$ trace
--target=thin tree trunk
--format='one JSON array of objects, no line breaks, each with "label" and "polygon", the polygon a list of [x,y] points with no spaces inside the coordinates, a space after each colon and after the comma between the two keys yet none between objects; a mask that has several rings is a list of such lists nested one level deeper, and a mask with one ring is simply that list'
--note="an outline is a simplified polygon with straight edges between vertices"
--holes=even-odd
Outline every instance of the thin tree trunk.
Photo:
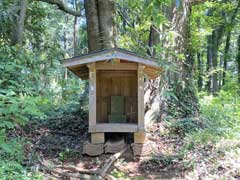
[{"label": "thin tree trunk", "polygon": [[77,22],[78,17],[76,15],[74,18],[74,22],[73,29],[74,27],[73,36],[73,42],[74,56],[78,55],[78,50],[77,35],[78,31]]},{"label": "thin tree trunk", "polygon": [[[148,80],[146,83],[144,90],[145,94],[144,95],[144,105],[145,113],[149,110],[150,110],[156,114],[156,113],[160,113],[156,106],[152,106],[154,102],[155,98],[156,98],[160,101],[157,102],[159,106],[159,108],[161,104],[159,94],[159,80],[157,79],[155,80]],[[150,25],[149,32],[148,45],[147,54],[152,57],[155,57],[156,55],[156,49],[154,46],[158,44],[160,42],[159,35],[159,34],[155,28],[154,25]]]},{"label": "thin tree trunk", "polygon": [[222,72],[224,61],[223,62],[223,58],[221,55],[220,60],[219,67],[221,70],[218,74],[219,82],[218,86],[219,88],[220,91],[223,85],[222,82],[223,84],[223,72]]},{"label": "thin tree trunk", "polygon": [[217,95],[216,94],[218,91],[218,70],[217,72],[218,64],[218,37],[219,39],[218,34],[216,30],[214,30],[212,34],[212,65],[213,69],[212,80],[212,91],[213,95]]},{"label": "thin tree trunk", "polygon": [[19,3],[19,15],[16,17],[16,21],[14,25],[13,26],[12,35],[10,44],[12,45],[16,45],[17,44],[21,45],[23,41],[24,26],[24,22],[26,14],[27,4],[27,0],[20,0]]},{"label": "thin tree trunk", "polygon": [[153,26],[155,25],[151,25],[149,31],[148,47],[149,47],[147,51],[147,52],[150,56],[155,57],[156,55],[156,48],[154,46],[158,44],[160,41],[159,34],[156,29],[157,28]]},{"label": "thin tree trunk", "polygon": [[238,42],[237,40],[238,46],[238,52],[236,58],[237,63],[238,77],[238,83],[240,83],[240,34],[238,37]]},{"label": "thin tree trunk", "polygon": [[198,52],[197,55],[198,69],[198,90],[201,91],[202,90],[203,82],[203,77],[202,79],[203,73],[203,69],[202,65],[203,67],[202,61],[202,57],[201,53]]},{"label": "thin tree trunk", "polygon": [[208,48],[207,63],[207,68],[209,75],[207,86],[208,86],[208,92],[213,94],[215,96],[219,89],[218,84],[218,51],[219,47],[223,34],[225,26],[223,25],[222,25],[220,26],[214,30],[213,30],[212,34],[207,37]]},{"label": "thin tree trunk", "polygon": [[229,58],[229,53],[230,43],[231,35],[231,31],[229,31],[227,35],[225,46],[224,52],[223,67],[224,71],[223,72],[223,80],[222,84],[224,87],[226,80],[227,64],[227,62]]},{"label": "thin tree trunk", "polygon": [[240,5],[240,1],[239,1],[237,6],[233,13],[232,17],[231,18],[230,25],[230,29],[228,29],[227,34],[226,42],[224,52],[224,68],[223,77],[223,81],[222,85],[225,85],[226,81],[227,64],[227,61],[229,57],[230,42],[231,38],[231,32],[235,24],[235,19],[237,15]]},{"label": "thin tree trunk", "polygon": [[[65,71],[62,72],[63,74],[61,78],[62,78],[63,83],[61,83],[61,91],[62,89],[61,93],[62,91],[61,95],[63,96],[61,96],[63,101],[65,101],[67,97],[67,93],[66,92],[67,87],[68,71],[66,67]],[[67,42],[66,31],[64,31],[63,34],[63,43],[64,51],[67,52]]]},{"label": "thin tree trunk", "polygon": [[154,30],[152,26],[154,25],[151,25],[149,31],[148,45],[147,54],[151,56],[152,54],[151,48],[153,45],[153,32]]},{"label": "thin tree trunk", "polygon": [[207,69],[208,75],[207,88],[206,88],[209,93],[212,93],[212,76],[211,72],[213,67],[212,63],[212,59],[213,55],[212,48],[213,44],[212,46],[212,35],[209,35],[207,38]]}]

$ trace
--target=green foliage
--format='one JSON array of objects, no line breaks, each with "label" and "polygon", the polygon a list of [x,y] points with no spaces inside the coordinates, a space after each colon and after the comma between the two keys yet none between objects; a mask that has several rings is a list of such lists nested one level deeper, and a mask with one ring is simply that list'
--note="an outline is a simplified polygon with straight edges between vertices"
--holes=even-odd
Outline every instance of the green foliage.
[{"label": "green foliage", "polygon": [[1,180],[35,180],[43,180],[43,177],[41,175],[37,174],[31,173],[28,171],[20,164],[15,161],[5,161],[1,160],[0,163],[0,172]]},{"label": "green foliage", "polygon": [[163,98],[168,102],[168,117],[173,118],[184,118],[189,117],[191,118],[192,116],[197,114],[198,108],[198,103],[197,105],[198,100],[194,93],[192,92],[196,92],[194,84],[191,82],[177,81],[179,82],[173,82],[168,84],[170,84],[163,94]]},{"label": "green foliage", "polygon": [[[64,70],[59,61],[65,57],[73,54],[73,48],[67,45],[68,38],[63,43],[63,37],[64,33],[68,34],[72,34],[71,29],[73,17],[70,17],[55,9],[45,3],[32,1],[28,3],[24,27],[24,37],[22,45],[10,46],[9,44],[14,23],[16,23],[16,15],[19,11],[18,6],[18,1],[10,1],[0,1],[0,95],[0,179],[6,180],[17,179],[21,180],[36,179],[42,179],[41,177],[33,173],[22,164],[25,157],[24,150],[25,139],[19,137],[15,132],[16,128],[24,129],[24,125],[45,119],[50,115],[53,115],[55,109],[62,107],[67,111],[71,108],[78,108],[80,94],[84,88],[84,83],[80,81],[71,74],[68,75],[68,80],[64,80]],[[86,31],[79,36],[84,43],[80,45],[82,49],[86,46]],[[82,28],[86,28],[85,24]]]},{"label": "green foliage", "polygon": [[[228,2],[226,1],[215,1],[217,2],[212,1],[208,1],[205,3],[197,6],[193,6],[193,8],[191,20],[191,29],[192,39],[191,37],[192,45],[193,47],[196,52],[203,50],[203,47],[207,45],[206,42],[206,36],[211,34],[212,30],[213,30],[218,26],[222,24],[224,24],[227,28],[227,26],[231,26],[230,21],[230,16],[227,14],[231,14],[231,13],[237,5],[237,1]],[[226,15],[223,15],[223,11],[224,13]]]},{"label": "green foliage", "polygon": [[22,166],[22,162],[24,158],[23,145],[25,142],[24,140],[18,137],[12,137],[9,135],[14,129],[17,126],[26,124],[30,119],[37,118],[41,118],[45,115],[41,110],[40,104],[43,103],[42,97],[36,95],[36,90],[33,85],[35,80],[39,77],[37,73],[32,73],[31,67],[31,63],[32,53],[22,50],[18,47],[0,46],[0,78],[1,76],[0,83],[0,175],[1,179],[6,180],[24,179],[28,180],[33,179],[40,179],[40,176],[30,173]]},{"label": "green foliage", "polygon": [[3,180],[30,180],[34,179],[37,180],[41,180],[42,178],[40,175],[33,173],[28,172],[26,168],[22,165],[22,161],[24,160],[24,156],[23,147],[24,140],[19,138],[11,138],[7,137],[7,135],[5,129],[1,129],[0,132],[0,179]]},{"label": "green foliage", "polygon": [[171,134],[175,134],[181,136],[185,136],[187,134],[195,132],[206,127],[206,124],[205,124],[203,119],[193,118],[186,118],[182,119],[172,120],[166,121],[167,127],[170,133]]},{"label": "green foliage", "polygon": [[16,125],[22,125],[26,123],[29,118],[39,117],[43,117],[43,113],[41,111],[39,107],[41,101],[41,97],[34,96],[35,93],[32,85],[34,80],[38,77],[38,74],[33,74],[29,68],[23,65],[25,63],[29,63],[28,61],[32,55],[27,54],[27,52],[23,52],[15,47],[4,47],[4,46],[0,48],[0,60],[1,58],[0,67],[1,68],[0,75],[1,78],[0,83],[0,108],[1,112],[0,117],[1,122],[2,122],[0,126],[7,129],[12,128]]},{"label": "green foliage", "polygon": [[[202,115],[206,121],[207,127],[204,129],[200,129],[192,133],[188,133],[186,136],[186,140],[189,144],[186,146],[192,146],[198,144],[207,144],[210,142],[216,142],[222,139],[239,139],[240,135],[240,101],[239,90],[236,83],[233,83],[228,91],[224,91],[224,90],[220,91],[219,96],[216,97],[210,96],[205,93],[200,93],[200,99],[201,109]],[[229,87],[224,87],[226,89]]]},{"label": "green foliage", "polygon": [[215,132],[221,134],[221,136],[228,138],[234,138],[240,137],[239,131],[240,129],[240,102],[239,89],[235,89],[234,91],[228,90],[230,91],[220,91],[219,96],[217,97],[207,96],[203,97],[202,102],[201,100],[203,114],[208,117],[210,122],[212,123],[212,127],[216,128]]},{"label": "green foliage", "polygon": [[[150,26],[154,26],[156,30],[165,25],[169,23],[167,19],[164,15],[162,11],[163,6],[168,6],[171,2],[170,0],[141,0],[137,1],[127,0],[126,1],[118,0],[118,6],[119,12],[118,10],[119,15],[117,18],[117,23],[120,25],[118,29],[119,33],[118,40],[118,46],[123,48],[128,49],[143,55],[146,55],[147,50],[153,51],[152,49],[157,47],[157,52],[161,53],[163,49],[161,43],[154,45],[154,47],[149,47],[147,44],[149,37]],[[163,32],[167,34],[166,36],[170,37],[171,32]]]}]

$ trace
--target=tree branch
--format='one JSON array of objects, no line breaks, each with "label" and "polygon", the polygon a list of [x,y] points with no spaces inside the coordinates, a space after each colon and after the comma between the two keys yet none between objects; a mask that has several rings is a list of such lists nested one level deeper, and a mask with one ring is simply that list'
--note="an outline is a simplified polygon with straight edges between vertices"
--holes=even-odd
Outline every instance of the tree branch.
[{"label": "tree branch", "polygon": [[56,5],[58,8],[59,9],[71,15],[79,17],[81,16],[81,11],[78,11],[74,9],[69,7],[61,0],[37,0],[35,1],[40,1],[45,2],[49,4]]},{"label": "tree branch", "polygon": [[202,4],[206,2],[207,1],[209,0],[190,0],[190,2],[192,6]]}]

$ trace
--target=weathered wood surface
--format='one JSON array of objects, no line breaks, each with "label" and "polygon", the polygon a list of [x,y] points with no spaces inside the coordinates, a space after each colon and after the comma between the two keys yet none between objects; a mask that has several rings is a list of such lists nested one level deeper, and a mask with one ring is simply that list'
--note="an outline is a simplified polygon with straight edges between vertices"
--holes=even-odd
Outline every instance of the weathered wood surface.
[{"label": "weathered wood surface", "polygon": [[111,96],[123,96],[124,98],[124,113],[127,117],[127,122],[132,123],[137,123],[137,72],[135,71],[104,71],[100,70],[98,71],[97,72],[97,123],[105,123],[109,122],[108,115],[112,114],[111,113],[111,108],[110,101]]},{"label": "weathered wood surface", "polygon": [[119,59],[121,59],[144,64],[155,67],[158,67],[158,61],[155,59],[148,57],[143,57],[138,55],[138,54],[124,50],[115,48],[107,50],[105,50],[93,53],[87,54],[80,56],[75,57],[67,59],[63,61],[63,66],[65,67],[69,67],[96,62],[104,60]]},{"label": "weathered wood surface", "polygon": [[132,143],[131,145],[133,152],[134,156],[142,156],[142,157],[146,156],[150,156],[156,152],[157,150],[156,144],[155,143],[151,141],[148,141],[144,143]]},{"label": "weathered wood surface", "polygon": [[100,155],[104,153],[104,144],[93,144],[87,141],[87,142],[84,143],[83,148],[83,152],[81,153],[86,154],[92,156],[96,156]]},{"label": "weathered wood surface", "polygon": [[89,72],[89,128],[94,128],[96,124],[96,109],[97,111],[96,105],[97,107],[96,102],[96,70],[95,63],[91,63],[93,64],[88,64]]},{"label": "weathered wood surface", "polygon": [[145,127],[144,126],[144,75],[143,71],[145,67],[144,65],[139,64],[138,66],[138,70],[137,74],[138,78],[138,118],[137,116],[138,120],[139,131],[144,131]]},{"label": "weathered wood surface", "polygon": [[89,68],[85,65],[79,65],[81,66],[71,67],[67,68],[71,71],[77,76],[84,80],[89,79]]},{"label": "weathered wood surface", "polygon": [[141,144],[145,143],[146,139],[146,133],[144,132],[135,132],[134,135],[134,143],[143,143]]},{"label": "weathered wood surface", "polygon": [[144,72],[147,76],[150,79],[154,79],[160,75],[160,74],[163,70],[162,68],[158,66],[158,62],[157,60],[152,58],[139,56],[138,54],[124,50],[115,48],[112,49],[106,50],[105,50],[98,52],[88,54],[71,58],[67,59],[63,61],[63,66],[68,68],[69,69],[75,74],[81,78],[86,79],[87,77],[85,73],[86,73],[84,67],[85,66],[90,63],[96,62],[97,66],[97,69],[101,70],[105,69],[106,70],[136,70],[138,64],[141,64],[146,66]]},{"label": "weathered wood surface", "polygon": [[105,134],[103,133],[91,133],[91,143],[94,144],[100,144],[105,143]]},{"label": "weathered wood surface", "polygon": [[107,153],[116,153],[120,151],[126,147],[126,144],[123,137],[122,138],[116,139],[111,139],[106,142],[104,146],[104,152]]},{"label": "weathered wood surface", "polygon": [[91,132],[137,132],[138,130],[138,126],[137,124],[123,123],[99,123],[101,124],[96,124],[95,128],[91,129],[88,130]]},{"label": "weathered wood surface", "polygon": [[99,70],[137,70],[137,64],[135,63],[128,63],[124,62],[126,63],[114,62],[116,63],[112,62],[106,61],[108,62],[100,62],[96,63],[96,69]]}]

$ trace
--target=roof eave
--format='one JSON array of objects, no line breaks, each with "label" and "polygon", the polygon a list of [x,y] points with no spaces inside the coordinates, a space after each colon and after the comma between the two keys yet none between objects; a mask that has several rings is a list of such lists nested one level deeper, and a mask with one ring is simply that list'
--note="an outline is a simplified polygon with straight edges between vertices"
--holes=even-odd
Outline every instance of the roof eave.
[{"label": "roof eave", "polygon": [[105,50],[101,52],[98,52],[81,56],[77,57],[72,57],[74,58],[67,59],[62,62],[64,67],[72,67],[87,64],[93,62],[95,62],[107,60],[114,59],[116,58],[131,61],[133,62],[145,64],[150,66],[159,67],[158,64],[158,63],[155,59],[144,57],[142,57],[127,53],[124,51],[115,49],[111,49],[109,50]]}]

